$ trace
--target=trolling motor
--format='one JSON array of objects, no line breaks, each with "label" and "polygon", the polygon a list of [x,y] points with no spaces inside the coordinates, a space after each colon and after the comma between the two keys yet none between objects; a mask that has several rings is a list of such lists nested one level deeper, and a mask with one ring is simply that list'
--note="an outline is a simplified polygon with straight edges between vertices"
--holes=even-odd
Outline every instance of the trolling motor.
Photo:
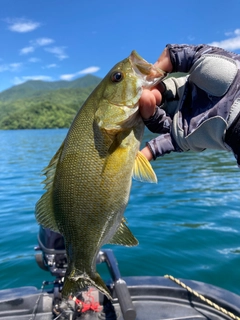
[{"label": "trolling motor", "polygon": [[[53,283],[54,287],[53,292],[54,297],[53,300],[53,313],[58,316],[61,311],[61,292],[67,267],[67,258],[64,241],[62,235],[51,230],[40,226],[38,237],[39,246],[34,249],[42,252],[40,252],[35,255],[36,261],[40,268],[51,273],[56,278]],[[124,320],[135,320],[136,316],[136,312],[134,307],[125,281],[121,277],[117,261],[112,250],[108,249],[106,250],[101,250],[98,255],[97,259],[97,263],[106,263],[113,282],[112,290],[116,296],[121,309]],[[96,288],[90,288],[88,292],[79,293],[78,297],[72,297],[72,299],[75,303],[75,312],[76,317],[89,310],[98,311],[100,310],[100,305],[105,304],[106,310],[111,313],[111,316],[103,314],[103,319],[117,319],[113,308],[110,301],[105,297]]]},{"label": "trolling motor", "polygon": [[64,277],[66,272],[67,266],[67,259],[64,241],[64,239],[61,234],[55,232],[49,229],[40,226],[38,237],[39,246],[34,249],[37,250],[41,250],[41,253],[37,253],[35,256],[36,261],[39,267],[44,270],[50,272],[54,276],[58,278]]},{"label": "trolling motor", "polygon": [[61,306],[62,301],[61,292],[63,284],[63,280],[66,272],[67,266],[67,258],[65,248],[64,239],[61,234],[55,232],[49,229],[40,226],[38,237],[38,241],[39,245],[34,249],[41,252],[35,254],[35,258],[37,263],[40,268],[51,273],[51,275],[55,277],[55,279],[53,282],[53,294],[52,311],[54,316],[58,316],[62,313]]}]

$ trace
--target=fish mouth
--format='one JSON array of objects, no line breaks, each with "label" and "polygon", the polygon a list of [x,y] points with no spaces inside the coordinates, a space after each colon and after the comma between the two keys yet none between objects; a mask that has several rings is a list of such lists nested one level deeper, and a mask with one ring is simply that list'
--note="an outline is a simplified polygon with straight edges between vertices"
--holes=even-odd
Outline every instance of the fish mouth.
[{"label": "fish mouth", "polygon": [[167,72],[166,72],[150,63],[149,63],[144,59],[134,50],[133,50],[130,55],[129,59],[136,74],[143,82],[143,87],[147,88],[151,87],[155,85],[159,82],[163,80],[167,75]]}]

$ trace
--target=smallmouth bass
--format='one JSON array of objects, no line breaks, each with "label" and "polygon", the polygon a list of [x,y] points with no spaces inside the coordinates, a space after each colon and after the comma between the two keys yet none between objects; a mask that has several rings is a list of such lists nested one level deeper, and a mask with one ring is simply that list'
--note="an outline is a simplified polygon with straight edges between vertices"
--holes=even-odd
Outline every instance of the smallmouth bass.
[{"label": "smallmouth bass", "polygon": [[165,76],[164,72],[150,64],[133,51],[129,57],[115,65],[90,95],[77,114],[61,146],[45,170],[45,192],[36,205],[36,219],[43,227],[51,229],[64,235],[68,264],[62,294],[64,298],[90,286],[94,286],[109,298],[111,298],[109,291],[100,276],[96,271],[96,260],[98,252],[103,245],[108,243],[129,246],[134,246],[139,243],[126,225],[123,215],[129,199],[132,177],[142,181],[157,182],[157,178],[149,162],[139,150],[144,128],[144,124],[139,113],[138,104],[143,88],[151,88]]}]

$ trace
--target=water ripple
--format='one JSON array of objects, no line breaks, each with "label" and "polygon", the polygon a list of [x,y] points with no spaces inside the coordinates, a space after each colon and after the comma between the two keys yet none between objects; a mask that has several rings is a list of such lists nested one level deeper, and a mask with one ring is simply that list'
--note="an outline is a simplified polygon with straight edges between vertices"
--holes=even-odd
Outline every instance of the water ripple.
[{"label": "water ripple", "polygon": [[[230,153],[217,151],[206,151],[201,153],[191,153],[169,154],[153,162],[153,167],[158,177],[158,184],[144,184],[134,180],[129,203],[125,214],[130,228],[139,241],[139,246],[132,248],[128,248],[117,246],[106,246],[114,249],[122,275],[155,275],[172,274],[177,277],[189,278],[214,284],[240,294],[239,281],[240,246],[239,201],[239,170],[236,165],[234,157]],[[38,226],[35,220],[34,213],[35,204],[43,192],[41,171],[47,164],[62,142],[68,130],[27,130],[25,131],[0,131],[0,182],[0,230],[1,234],[0,241],[1,252],[0,263],[0,287],[4,288],[22,285],[35,285],[39,287],[44,279],[52,278],[47,273],[39,269],[33,258],[34,252],[33,248],[37,243]],[[104,276],[109,277],[103,266],[97,266],[103,271]],[[143,141],[149,140],[150,136],[146,134]]]}]

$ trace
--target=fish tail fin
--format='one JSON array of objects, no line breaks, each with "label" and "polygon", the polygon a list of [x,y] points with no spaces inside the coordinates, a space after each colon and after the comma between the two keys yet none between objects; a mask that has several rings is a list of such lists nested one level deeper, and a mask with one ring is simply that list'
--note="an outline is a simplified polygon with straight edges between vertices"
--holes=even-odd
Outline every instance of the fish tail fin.
[{"label": "fish tail fin", "polygon": [[108,299],[112,300],[112,298],[110,292],[102,279],[98,273],[93,274],[93,276],[91,277],[85,273],[80,274],[76,269],[72,271],[70,275],[65,277],[63,286],[62,293],[63,298],[69,298],[70,295],[75,294],[80,291],[84,291],[88,289],[89,286],[93,286],[95,287],[101,292],[105,295],[106,295]]}]

